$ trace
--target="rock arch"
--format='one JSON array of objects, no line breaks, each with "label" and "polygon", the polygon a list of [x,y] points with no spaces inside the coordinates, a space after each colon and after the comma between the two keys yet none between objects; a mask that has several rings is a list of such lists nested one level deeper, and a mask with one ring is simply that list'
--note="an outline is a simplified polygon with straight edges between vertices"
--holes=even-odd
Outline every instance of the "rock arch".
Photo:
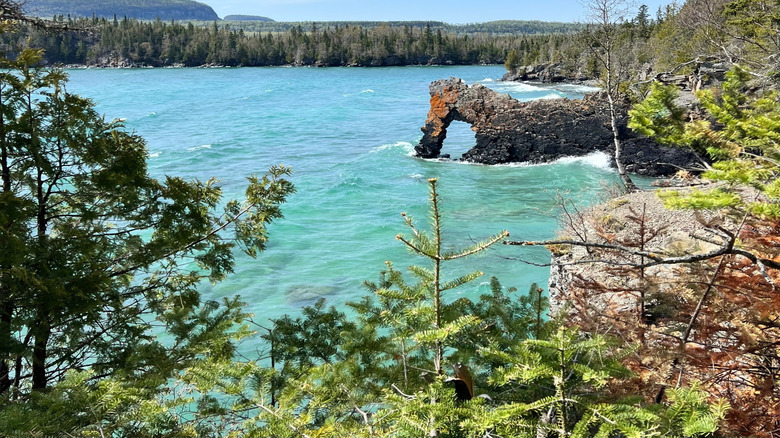
[{"label": "rock arch", "polygon": [[[484,164],[496,164],[512,162],[548,162],[566,156],[579,156],[601,150],[611,155],[614,151],[606,99],[591,94],[580,100],[559,99],[522,102],[478,84],[469,86],[457,77],[433,82],[430,86],[430,108],[419,144],[415,147],[416,155],[423,158],[440,158],[447,129],[454,120],[468,123],[476,134],[476,146],[464,154],[464,160]],[[626,126],[626,110],[624,106],[619,123],[620,134],[623,142],[623,159],[628,171],[648,175],[666,175],[674,173],[678,169],[696,167],[701,160],[689,150],[661,146],[650,140],[636,136]]]}]

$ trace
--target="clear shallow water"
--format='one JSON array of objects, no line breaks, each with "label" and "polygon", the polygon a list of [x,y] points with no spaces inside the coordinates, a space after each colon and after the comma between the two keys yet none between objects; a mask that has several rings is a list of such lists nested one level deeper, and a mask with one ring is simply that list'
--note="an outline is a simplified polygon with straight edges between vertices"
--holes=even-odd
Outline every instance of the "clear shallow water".
[{"label": "clear shallow water", "polygon": [[[416,218],[419,226],[427,225],[427,178],[439,177],[445,223],[445,240],[466,245],[507,228],[514,239],[552,239],[558,223],[550,215],[556,190],[567,192],[569,197],[583,204],[596,200],[604,185],[617,180],[604,154],[543,165],[482,166],[449,161],[425,161],[411,156],[429,107],[428,83],[455,75],[470,84],[478,82],[523,100],[568,96],[579,97],[585,89],[574,87],[547,88],[523,84],[506,84],[490,80],[504,74],[502,66],[473,66],[469,67],[333,68],[161,69],[147,70],[71,70],[69,90],[92,98],[106,118],[125,118],[127,126],[148,140],[150,172],[155,176],[176,175],[188,178],[219,178],[228,197],[241,197],[247,175],[261,174],[273,164],[283,163],[293,168],[297,191],[283,207],[285,217],[272,225],[268,249],[255,260],[239,254],[235,274],[219,285],[202,287],[205,299],[241,294],[259,323],[292,312],[324,295],[329,303],[339,305],[365,294],[362,281],[376,279],[388,259],[398,268],[424,262],[409,255],[394,238],[406,230],[400,212],[407,212]],[[545,249],[497,246],[489,254],[453,265],[452,275],[480,269],[488,275],[465,289],[452,291],[452,298],[486,292],[490,276],[497,276],[504,285],[526,290],[533,281],[545,285],[549,272],[506,258],[519,257],[543,263],[550,259]],[[473,143],[473,134],[466,125],[453,127],[442,152],[464,151]]]}]

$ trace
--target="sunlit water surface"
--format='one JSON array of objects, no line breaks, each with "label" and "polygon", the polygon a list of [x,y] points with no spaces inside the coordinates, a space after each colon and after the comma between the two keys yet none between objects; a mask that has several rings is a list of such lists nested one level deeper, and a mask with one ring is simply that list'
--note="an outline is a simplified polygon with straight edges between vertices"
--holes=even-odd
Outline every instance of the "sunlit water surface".
[{"label": "sunlit water surface", "polygon": [[[466,245],[506,229],[514,239],[547,239],[556,236],[555,196],[558,191],[582,204],[592,202],[616,179],[606,155],[599,154],[542,165],[488,166],[413,158],[413,146],[420,139],[429,104],[428,83],[453,76],[507,93],[521,100],[579,97],[588,89],[575,86],[546,87],[493,81],[504,73],[501,66],[455,67],[343,68],[145,69],[123,70],[71,70],[69,89],[95,100],[99,112],[109,118],[126,118],[126,126],[147,139],[150,171],[156,178],[168,175],[205,179],[217,177],[228,197],[241,197],[248,176],[261,173],[279,162],[293,168],[297,191],[283,207],[285,217],[271,225],[268,249],[256,259],[238,254],[235,274],[220,284],[202,286],[204,298],[213,299],[240,294],[259,323],[293,312],[321,297],[338,307],[367,293],[361,282],[377,279],[387,259],[399,268],[424,262],[411,256],[394,237],[406,231],[400,212],[409,212],[422,228],[427,225],[428,178],[439,177],[446,241]],[[473,270],[485,271],[486,276],[463,288],[450,291],[450,299],[487,292],[490,275],[498,277],[504,285],[526,290],[534,282],[546,285],[549,270],[518,262],[519,258],[542,264],[550,260],[546,249],[499,246],[482,256],[452,263],[444,274],[456,275]],[[474,134],[465,123],[454,123],[442,151],[456,157],[474,144]]]}]

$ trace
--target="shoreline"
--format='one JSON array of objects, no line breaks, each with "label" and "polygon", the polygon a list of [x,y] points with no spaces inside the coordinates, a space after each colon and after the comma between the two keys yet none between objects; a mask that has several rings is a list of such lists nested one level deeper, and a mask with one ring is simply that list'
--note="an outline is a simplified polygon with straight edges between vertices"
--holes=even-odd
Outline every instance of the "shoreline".
[{"label": "shoreline", "polygon": [[177,64],[161,66],[131,64],[107,65],[71,64],[51,65],[47,67],[58,67],[63,69],[76,70],[101,69],[179,69],[190,68],[194,69],[225,68],[367,68],[371,69],[376,68],[409,67],[446,67],[469,66],[499,66],[502,64],[466,64],[447,63],[443,64],[410,64],[388,65],[363,65],[359,64],[337,65],[318,65],[310,64],[302,65],[290,64],[268,65],[233,65],[211,64],[205,64],[194,66],[189,66],[182,64]]}]

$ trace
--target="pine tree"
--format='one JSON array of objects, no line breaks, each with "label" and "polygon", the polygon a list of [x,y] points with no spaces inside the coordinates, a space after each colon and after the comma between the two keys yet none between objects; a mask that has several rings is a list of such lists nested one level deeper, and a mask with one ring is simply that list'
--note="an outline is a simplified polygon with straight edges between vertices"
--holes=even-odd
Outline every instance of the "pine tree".
[{"label": "pine tree", "polygon": [[[665,195],[666,203],[671,206],[688,208],[715,208],[732,207],[766,218],[780,219],[780,181],[777,177],[778,173],[777,159],[780,155],[780,102],[777,91],[767,91],[760,95],[749,96],[747,92],[750,73],[736,66],[728,75],[721,92],[716,94],[713,90],[703,90],[698,93],[701,103],[709,118],[687,122],[683,121],[683,111],[673,103],[677,90],[659,85],[654,85],[649,96],[630,112],[631,119],[629,127],[665,143],[690,147],[707,154],[714,162],[703,175],[707,179],[726,182],[728,186],[686,196],[671,192]],[[744,201],[731,190],[740,185],[750,185],[766,196],[766,200]]]},{"label": "pine tree", "polygon": [[[234,250],[240,248],[253,257],[266,246],[268,222],[281,216],[280,205],[294,189],[286,178],[291,171],[283,166],[273,167],[268,176],[249,178],[245,199],[223,202],[217,181],[199,182],[168,176],[164,182],[149,177],[146,166],[147,153],[143,139],[125,130],[119,121],[107,122],[96,113],[92,101],[66,92],[66,76],[61,70],[40,68],[41,53],[27,49],[14,61],[5,60],[0,75],[0,164],[3,184],[0,199],[0,242],[11,252],[0,255],[0,396],[22,399],[65,378],[69,369],[92,370],[95,380],[122,374],[129,381],[147,385],[162,384],[207,351],[221,357],[231,357],[234,345],[224,338],[244,316],[239,300],[203,304],[197,286],[204,281],[219,282],[233,271]],[[162,330],[171,336],[171,343],[162,343],[156,335]]]}]

